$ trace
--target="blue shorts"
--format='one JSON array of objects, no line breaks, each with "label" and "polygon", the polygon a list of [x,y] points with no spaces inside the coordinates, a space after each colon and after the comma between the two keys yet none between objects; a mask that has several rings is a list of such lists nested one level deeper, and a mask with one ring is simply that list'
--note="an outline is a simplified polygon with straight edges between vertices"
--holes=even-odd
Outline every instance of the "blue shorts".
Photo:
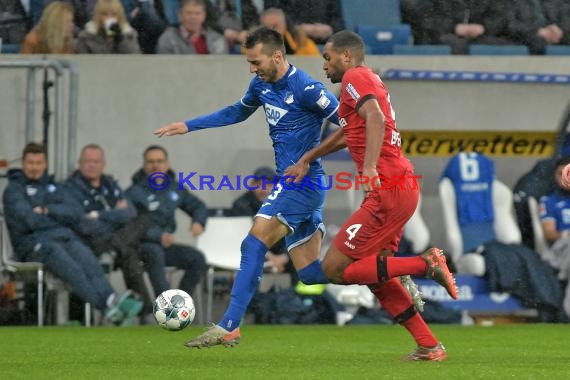
[{"label": "blue shorts", "polygon": [[[284,224],[289,228],[290,232],[285,238],[287,249],[290,250],[308,241],[315,232],[320,229],[324,236],[325,230],[322,217],[322,209],[326,195],[326,191],[320,186],[299,186],[283,184],[279,181],[271,193],[266,197],[256,215],[256,217],[262,217],[266,219],[270,219],[275,216]],[[315,183],[322,183],[317,181],[323,181],[324,176],[311,180]]]}]

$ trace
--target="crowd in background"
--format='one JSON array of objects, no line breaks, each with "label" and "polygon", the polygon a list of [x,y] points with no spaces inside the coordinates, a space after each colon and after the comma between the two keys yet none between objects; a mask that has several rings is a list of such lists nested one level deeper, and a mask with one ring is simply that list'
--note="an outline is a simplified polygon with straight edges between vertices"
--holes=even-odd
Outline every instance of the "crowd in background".
[{"label": "crowd in background", "polygon": [[[284,34],[288,54],[320,55],[318,46],[324,44],[331,34],[344,28],[341,3],[348,0],[91,0],[84,1],[22,0],[0,0],[0,36],[5,44],[18,44],[21,53],[54,54],[155,54],[218,54],[239,53],[247,31],[260,25],[268,26]],[[570,45],[570,3],[563,0],[400,0],[401,22],[411,25],[415,44],[443,44],[451,46],[453,54],[466,54],[469,44],[489,44],[496,45],[515,44],[526,45],[531,54],[543,54],[546,45]]]}]

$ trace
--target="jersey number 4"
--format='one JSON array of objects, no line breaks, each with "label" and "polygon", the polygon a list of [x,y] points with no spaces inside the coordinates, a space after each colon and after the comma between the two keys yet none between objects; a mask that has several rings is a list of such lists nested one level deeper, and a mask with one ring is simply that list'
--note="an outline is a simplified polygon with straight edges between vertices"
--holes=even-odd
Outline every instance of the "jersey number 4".
[{"label": "jersey number 4", "polygon": [[350,226],[345,230],[349,237],[348,236],[348,240],[352,240],[355,236],[356,234],[362,226],[362,224],[354,224]]}]

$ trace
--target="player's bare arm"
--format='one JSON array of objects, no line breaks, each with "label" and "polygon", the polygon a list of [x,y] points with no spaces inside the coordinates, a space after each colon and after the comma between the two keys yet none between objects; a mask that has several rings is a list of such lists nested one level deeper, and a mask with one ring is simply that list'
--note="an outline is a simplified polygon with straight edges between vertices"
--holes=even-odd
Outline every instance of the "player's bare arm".
[{"label": "player's bare arm", "polygon": [[[358,113],[366,122],[366,134],[365,153],[362,176],[366,176],[371,180],[362,185],[365,192],[373,191],[374,187],[378,188],[381,186],[376,167],[377,161],[380,154],[385,131],[385,118],[376,99],[371,97],[370,99],[364,100],[358,109]],[[373,184],[372,180],[373,178],[378,178]]]},{"label": "player's bare arm", "polygon": [[345,138],[342,129],[338,129],[330,135],[322,142],[314,148],[306,152],[297,162],[297,163],[287,168],[284,173],[284,177],[292,178],[288,182],[294,181],[296,183],[300,183],[307,173],[308,172],[310,163],[320,157],[337,151],[346,147]]},{"label": "player's bare arm", "polygon": [[167,136],[171,136],[184,134],[188,133],[188,129],[185,123],[183,122],[175,122],[162,127],[157,129],[153,131],[153,134],[160,138],[160,137]]}]

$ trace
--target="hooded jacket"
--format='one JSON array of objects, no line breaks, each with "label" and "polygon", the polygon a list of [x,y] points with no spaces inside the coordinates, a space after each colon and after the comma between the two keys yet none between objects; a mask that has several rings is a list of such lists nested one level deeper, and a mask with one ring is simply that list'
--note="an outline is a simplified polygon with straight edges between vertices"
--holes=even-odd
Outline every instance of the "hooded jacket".
[{"label": "hooded jacket", "polygon": [[[37,181],[28,179],[20,169],[13,169],[8,172],[9,183],[3,194],[3,202],[5,218],[13,247],[18,258],[25,259],[26,255],[34,250],[39,250],[42,244],[49,240],[66,241],[77,237],[72,230],[65,226],[77,223],[79,214],[69,203],[65,202],[65,193],[63,187],[55,182],[52,176],[45,174]],[[33,209],[39,206],[44,207],[48,210],[47,215],[35,213]]]},{"label": "hooded jacket", "polygon": [[175,212],[178,207],[192,218],[193,222],[198,223],[205,227],[208,215],[206,205],[197,197],[180,187],[179,182],[175,180],[174,173],[169,169],[168,174],[170,182],[167,188],[160,190],[151,188],[148,183],[148,175],[141,169],[132,176],[132,185],[126,190],[126,195],[135,206],[139,213],[150,215],[150,220],[151,226],[147,232],[146,240],[160,244],[163,233],[174,233],[176,229]]},{"label": "hooded jacket", "polygon": [[[128,208],[120,209],[115,208],[118,201],[125,199],[124,193],[117,183],[111,176],[103,175],[101,179],[101,184],[99,188],[94,187],[81,175],[79,171],[75,171],[68,179],[65,184],[65,188],[69,195],[70,201],[74,203],[74,208],[80,210],[81,216],[79,222],[75,225],[73,229],[84,238],[91,239],[110,239],[114,231],[121,227],[131,219],[135,217],[137,213],[135,207],[128,201]],[[97,211],[99,215],[98,219],[90,219],[85,216],[92,211]]]}]

